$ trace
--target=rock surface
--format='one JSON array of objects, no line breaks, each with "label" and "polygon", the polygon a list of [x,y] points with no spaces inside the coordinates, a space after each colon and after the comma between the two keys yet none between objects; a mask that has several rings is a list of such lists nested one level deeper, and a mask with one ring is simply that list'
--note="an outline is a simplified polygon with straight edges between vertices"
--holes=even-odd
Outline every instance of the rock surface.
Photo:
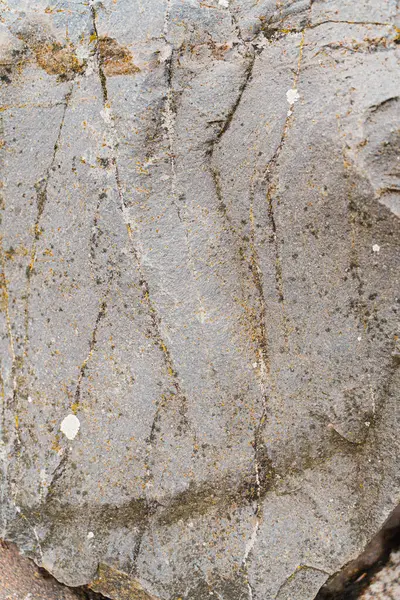
[{"label": "rock surface", "polygon": [[399,87],[397,9],[396,0],[102,0],[1,0],[0,40],[2,189],[1,212],[1,537],[10,540],[63,583],[73,586],[99,582],[105,572],[108,595],[121,598],[121,580],[147,598],[202,600],[212,595],[225,600],[311,600],[328,577],[357,555],[399,501],[398,391],[400,382],[399,309]]},{"label": "rock surface", "polygon": [[16,548],[11,545],[0,544],[0,596],[1,600],[89,600],[89,597],[74,591],[63,586],[51,577],[40,572],[39,568],[31,561],[25,557],[20,556]]}]

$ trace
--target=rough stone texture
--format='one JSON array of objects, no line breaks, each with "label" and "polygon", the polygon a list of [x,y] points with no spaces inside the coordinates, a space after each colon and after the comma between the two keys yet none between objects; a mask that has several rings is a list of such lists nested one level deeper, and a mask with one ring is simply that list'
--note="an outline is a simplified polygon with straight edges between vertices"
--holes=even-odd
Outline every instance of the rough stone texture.
[{"label": "rough stone texture", "polygon": [[[75,586],[98,581],[98,565],[122,575],[127,584],[152,598],[202,600],[212,594],[224,600],[284,600],[312,600],[327,577],[359,553],[399,500],[398,388],[400,383],[399,312],[399,88],[397,9],[395,0],[318,0],[310,1],[202,0],[1,0],[0,58],[2,83],[1,320],[1,536],[14,542],[62,582]],[[69,440],[59,428],[69,413],[79,418],[80,429]]]}]

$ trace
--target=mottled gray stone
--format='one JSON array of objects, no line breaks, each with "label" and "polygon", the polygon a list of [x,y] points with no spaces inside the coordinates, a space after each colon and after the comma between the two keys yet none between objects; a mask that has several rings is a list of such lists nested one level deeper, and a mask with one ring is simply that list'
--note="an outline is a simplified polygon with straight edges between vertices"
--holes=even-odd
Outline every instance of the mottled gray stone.
[{"label": "mottled gray stone", "polygon": [[[398,147],[399,76],[395,0],[264,1],[242,0],[110,0],[83,2],[68,0],[1,1],[0,73],[2,77],[1,330],[2,421],[1,426],[1,533],[66,584],[76,586],[96,581],[99,564],[123,574],[151,598],[201,600],[212,594],[224,600],[312,599],[326,578],[358,554],[399,500],[398,438],[399,192]],[[80,430],[70,441],[59,429],[68,413],[79,418]]]}]

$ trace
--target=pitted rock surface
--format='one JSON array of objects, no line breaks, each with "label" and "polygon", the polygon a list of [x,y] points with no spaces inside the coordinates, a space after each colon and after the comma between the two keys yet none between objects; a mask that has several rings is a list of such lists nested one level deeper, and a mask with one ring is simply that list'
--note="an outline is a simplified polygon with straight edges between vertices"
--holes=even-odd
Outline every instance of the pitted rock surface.
[{"label": "pitted rock surface", "polygon": [[312,600],[326,579],[359,553],[400,499],[398,418],[400,277],[399,272],[399,88],[397,8],[395,0],[260,0],[1,0],[0,45],[1,105],[1,447],[1,537],[11,541],[62,582],[73,587],[103,581],[108,595],[124,599],[123,585],[145,598],[202,600],[212,594],[224,600]]}]

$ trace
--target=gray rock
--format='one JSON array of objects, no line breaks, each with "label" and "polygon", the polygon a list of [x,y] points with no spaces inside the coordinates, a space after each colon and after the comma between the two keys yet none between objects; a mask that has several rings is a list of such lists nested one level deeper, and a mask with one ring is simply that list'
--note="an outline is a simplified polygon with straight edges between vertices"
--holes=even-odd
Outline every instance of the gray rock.
[{"label": "gray rock", "polygon": [[399,198],[398,137],[399,79],[395,0],[270,1],[230,0],[110,0],[83,2],[68,0],[2,1],[0,64],[2,80],[1,322],[1,533],[62,582],[73,587],[90,583],[100,590],[101,573],[118,573],[105,583],[108,595],[128,594],[109,587],[117,579],[151,598],[201,600],[211,595],[227,600],[312,599],[326,578],[359,553],[399,500],[398,435]]}]

